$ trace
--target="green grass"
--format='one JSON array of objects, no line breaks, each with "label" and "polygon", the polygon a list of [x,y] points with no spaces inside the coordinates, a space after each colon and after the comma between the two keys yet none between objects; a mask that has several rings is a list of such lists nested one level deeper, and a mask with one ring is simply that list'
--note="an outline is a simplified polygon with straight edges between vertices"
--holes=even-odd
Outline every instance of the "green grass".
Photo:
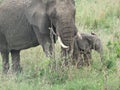
[{"label": "green grass", "polygon": [[[80,69],[76,69],[76,68],[72,66],[68,68],[62,68],[57,64],[57,67],[52,64],[51,68],[49,64],[49,63],[55,61],[45,57],[45,55],[42,50],[41,46],[24,50],[21,53],[21,65],[23,68],[23,72],[19,75],[15,75],[11,73],[11,69],[8,74],[9,75],[3,75],[0,73],[0,90],[105,90],[105,86],[106,87],[110,90],[120,90],[120,0],[76,0],[76,10],[77,8],[76,17],[76,24],[80,32],[95,32],[101,39],[103,43],[104,53],[104,67],[101,66],[100,58],[98,54],[99,53],[93,52],[92,55],[92,63],[90,67],[84,67]],[[59,44],[57,44],[55,50],[56,48],[56,64],[60,59],[60,48]],[[0,62],[0,72],[3,72],[2,71],[2,62]],[[1,58],[0,56],[0,60],[2,61]]]}]

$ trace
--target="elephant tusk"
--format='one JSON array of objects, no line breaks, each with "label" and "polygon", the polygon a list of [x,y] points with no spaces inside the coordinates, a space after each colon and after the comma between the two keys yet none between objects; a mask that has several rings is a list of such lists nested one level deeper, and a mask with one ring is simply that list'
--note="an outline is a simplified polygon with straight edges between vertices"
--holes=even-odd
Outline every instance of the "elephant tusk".
[{"label": "elephant tusk", "polygon": [[79,32],[77,32],[77,36],[81,39],[82,39],[82,37]]},{"label": "elephant tusk", "polygon": [[62,47],[67,49],[68,48],[70,47],[65,45],[64,45],[60,37],[58,35],[58,40],[60,44]]}]

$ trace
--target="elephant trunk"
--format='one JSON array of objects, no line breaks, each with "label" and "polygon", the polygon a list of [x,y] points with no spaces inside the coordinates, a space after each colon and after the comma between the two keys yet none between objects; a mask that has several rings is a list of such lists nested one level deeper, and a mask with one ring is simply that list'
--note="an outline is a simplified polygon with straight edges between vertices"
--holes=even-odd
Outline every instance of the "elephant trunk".
[{"label": "elephant trunk", "polygon": [[68,48],[70,47],[65,45],[64,45],[60,37],[61,36],[58,36],[58,40],[60,44],[62,47],[67,49]]},{"label": "elephant trunk", "polygon": [[[70,48],[73,42],[75,35],[77,35],[77,30],[74,24],[69,21],[70,22],[68,22],[64,20],[63,22],[59,22],[58,25],[57,30],[58,28],[58,36],[60,36],[61,40],[62,41],[64,45],[69,46],[69,48]],[[61,19],[61,21],[62,21],[62,20]]]},{"label": "elephant trunk", "polygon": [[60,33],[61,41],[62,41],[64,45],[69,46],[70,49],[73,43],[74,37],[75,36],[74,33],[75,33],[73,28],[69,27],[65,27],[63,30],[62,29]]}]

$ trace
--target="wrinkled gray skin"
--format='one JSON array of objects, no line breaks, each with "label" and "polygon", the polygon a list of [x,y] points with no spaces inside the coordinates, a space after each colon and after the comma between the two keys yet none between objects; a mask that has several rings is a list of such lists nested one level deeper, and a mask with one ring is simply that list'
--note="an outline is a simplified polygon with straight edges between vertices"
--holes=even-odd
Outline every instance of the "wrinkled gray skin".
[{"label": "wrinkled gray skin", "polygon": [[76,37],[74,45],[73,58],[74,62],[73,60],[74,65],[75,63],[79,65],[87,64],[85,65],[89,66],[90,65],[91,55],[92,50],[93,50],[97,51],[100,55],[101,59],[102,59],[103,50],[102,46],[102,42],[101,41],[98,37],[98,36],[93,33],[89,34],[83,33],[81,33],[82,39],[79,39],[79,37]]},{"label": "wrinkled gray skin", "polygon": [[[46,54],[47,55],[52,52],[52,41],[50,37],[50,32],[48,28],[52,26],[54,30],[55,33],[59,36],[60,36],[63,43],[64,44],[70,47],[69,50],[71,50],[71,46],[70,46],[73,42],[73,38],[74,38],[77,32],[77,30],[75,24],[75,5],[74,0],[4,0],[0,6],[0,51],[2,56],[3,68],[3,72],[6,73],[8,72],[9,66],[9,59],[8,54],[11,53],[12,59],[12,68],[14,72],[19,71],[21,70],[20,61],[20,51],[24,49],[25,49],[39,45],[42,45],[43,50]],[[65,47],[64,50],[66,50]]]}]

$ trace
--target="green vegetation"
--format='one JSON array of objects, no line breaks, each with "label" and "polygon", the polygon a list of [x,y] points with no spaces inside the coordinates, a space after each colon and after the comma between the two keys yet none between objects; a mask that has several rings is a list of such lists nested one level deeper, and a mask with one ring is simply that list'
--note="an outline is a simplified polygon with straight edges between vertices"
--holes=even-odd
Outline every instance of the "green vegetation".
[{"label": "green vegetation", "polygon": [[[84,67],[80,69],[76,69],[75,67],[71,66],[68,68],[61,68],[58,63],[60,59],[60,47],[57,43],[55,50],[56,48],[56,58],[55,60],[47,58],[45,56],[42,50],[41,46],[39,46],[35,48],[28,49],[21,52],[21,64],[23,68],[23,72],[19,75],[13,75],[10,70],[8,75],[5,75],[5,76],[0,73],[0,90],[120,90],[120,0],[76,0],[76,9],[77,7],[76,16],[76,24],[80,32],[95,32],[101,39],[103,43],[104,53],[104,66],[101,65],[100,59],[98,53],[94,52],[92,54],[92,62],[91,66],[88,67]],[[0,62],[0,72],[2,71],[2,62]],[[53,61],[55,61],[56,65],[54,65]],[[0,60],[2,61],[1,58],[0,56]]]}]

